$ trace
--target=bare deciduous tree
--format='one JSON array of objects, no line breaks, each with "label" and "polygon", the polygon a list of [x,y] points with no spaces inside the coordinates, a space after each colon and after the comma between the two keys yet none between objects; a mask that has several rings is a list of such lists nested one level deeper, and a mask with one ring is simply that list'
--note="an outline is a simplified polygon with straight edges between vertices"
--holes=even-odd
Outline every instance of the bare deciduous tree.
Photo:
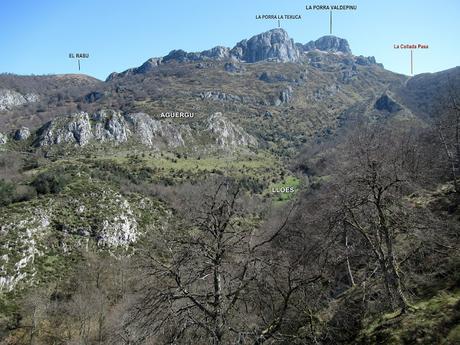
[{"label": "bare deciduous tree", "polygon": [[411,170],[407,165],[410,161],[409,152],[411,148],[404,136],[381,128],[373,128],[363,127],[352,137],[349,143],[349,154],[344,159],[337,183],[337,190],[345,233],[352,230],[359,234],[363,238],[372,258],[376,260],[391,307],[406,310],[409,305],[403,287],[400,266],[400,258],[397,246],[397,238],[412,233],[416,225],[408,218],[408,209],[401,198],[408,189],[409,181],[408,176]]},{"label": "bare deciduous tree", "polygon": [[303,257],[302,253],[293,260],[282,252],[277,253],[268,247],[287,226],[289,215],[271,232],[257,235],[258,215],[248,212],[239,185],[224,179],[200,189],[194,203],[190,204],[190,210],[170,228],[163,229],[161,236],[152,241],[144,254],[144,259],[140,269],[145,280],[139,292],[140,298],[132,313],[130,322],[143,331],[144,338],[152,337],[164,343],[194,344],[199,343],[226,344],[230,343],[245,344],[261,344],[278,335],[290,308],[293,296],[303,285],[305,281],[315,281],[318,277],[303,276],[297,268]]},{"label": "bare deciduous tree", "polygon": [[449,79],[448,95],[448,99],[446,100],[447,106],[444,106],[445,112],[439,116],[439,117],[436,121],[436,127],[439,139],[446,159],[449,166],[450,173],[453,180],[454,187],[456,192],[460,194],[460,188],[458,185],[460,162],[460,97]]}]

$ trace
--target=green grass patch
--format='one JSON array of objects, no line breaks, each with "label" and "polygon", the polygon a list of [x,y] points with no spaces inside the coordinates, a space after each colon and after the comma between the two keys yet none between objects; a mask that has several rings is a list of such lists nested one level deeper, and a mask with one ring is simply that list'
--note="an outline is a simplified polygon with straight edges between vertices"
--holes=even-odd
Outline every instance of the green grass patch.
[{"label": "green grass patch", "polygon": [[[301,184],[301,180],[294,176],[286,176],[281,182],[273,183],[269,186],[269,190],[267,191],[267,195],[270,195],[273,199],[275,203],[283,203],[290,200],[295,196],[299,189]],[[293,192],[283,192],[283,190],[293,190]]]}]

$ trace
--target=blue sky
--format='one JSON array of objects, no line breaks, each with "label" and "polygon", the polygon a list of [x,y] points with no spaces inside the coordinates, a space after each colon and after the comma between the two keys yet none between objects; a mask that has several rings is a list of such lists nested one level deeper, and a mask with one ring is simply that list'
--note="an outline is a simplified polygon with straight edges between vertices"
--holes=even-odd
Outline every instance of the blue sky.
[{"label": "blue sky", "polygon": [[140,65],[150,57],[166,55],[170,50],[179,48],[189,51],[198,51],[221,45],[232,47],[238,41],[277,26],[276,21],[263,21],[254,19],[256,14],[302,14],[302,20],[284,21],[282,26],[296,42],[304,43],[329,33],[329,12],[309,12],[304,9],[307,4],[357,4],[359,10],[334,14],[334,34],[347,39],[355,55],[373,55],[390,70],[405,74],[410,74],[410,52],[392,49],[394,43],[427,43],[431,47],[427,50],[414,52],[414,73],[433,72],[460,65],[460,25],[457,17],[460,12],[460,0],[425,1],[419,0],[360,0],[341,1],[275,0],[231,0],[227,1],[209,0],[198,1],[147,0],[0,0],[0,72],[33,74],[78,73],[77,62],[68,58],[70,52],[90,53],[90,59],[82,62],[82,72],[104,80],[109,73]]}]

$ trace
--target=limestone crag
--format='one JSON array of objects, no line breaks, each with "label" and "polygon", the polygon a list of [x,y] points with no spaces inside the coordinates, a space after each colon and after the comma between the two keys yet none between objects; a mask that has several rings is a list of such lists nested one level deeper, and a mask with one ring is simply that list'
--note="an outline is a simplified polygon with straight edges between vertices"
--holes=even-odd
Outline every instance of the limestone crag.
[{"label": "limestone crag", "polygon": [[14,140],[19,141],[27,140],[30,136],[31,134],[29,128],[25,127],[21,127],[14,132],[13,137]]},{"label": "limestone crag", "polygon": [[[199,52],[187,52],[181,49],[173,50],[170,53],[163,57],[149,59],[140,66],[135,68],[131,68],[120,73],[112,72],[105,81],[110,81],[116,78],[132,75],[148,73],[161,65],[173,62],[185,63],[188,62],[198,62],[197,67],[202,69],[206,68],[206,64],[216,61],[225,61],[224,70],[230,73],[237,73],[244,70],[243,63],[255,63],[261,61],[292,62],[303,61],[303,53],[307,53],[315,51],[320,52],[338,54],[348,57],[357,64],[362,65],[371,65],[376,64],[375,57],[353,56],[348,41],[345,39],[330,35],[324,36],[314,41],[311,41],[305,44],[297,43],[290,39],[287,32],[281,28],[276,28],[243,40],[239,42],[231,49],[223,46],[217,46],[211,49]],[[261,80],[271,82],[276,81],[277,77],[271,78],[267,75],[261,75]],[[312,62],[320,67],[320,62]]]},{"label": "limestone crag", "polygon": [[[48,210],[37,208],[30,208],[26,212],[22,212],[20,220],[9,222],[10,215],[5,213],[1,214],[3,220],[0,226],[0,235],[4,240],[0,248],[0,253],[3,253],[0,257],[0,291],[10,291],[21,281],[27,277],[36,273],[34,269],[27,269],[35,260],[39,256],[43,255],[43,248],[40,248],[40,243],[46,234],[50,225],[50,219]],[[24,248],[18,252],[17,248]],[[9,253],[17,253],[17,255],[12,255]]]},{"label": "limestone crag", "polygon": [[178,126],[174,126],[167,122],[155,120],[146,114],[142,113],[128,114],[126,118],[133,127],[133,132],[137,135],[139,140],[145,145],[151,147],[155,146],[158,142],[158,138],[161,138],[165,145],[173,148],[183,146],[185,145],[184,137],[190,136],[190,128],[184,125]]},{"label": "limestone crag", "polygon": [[[93,128],[93,135],[94,139],[100,142],[108,141],[112,141],[118,143],[122,143],[127,141],[130,133],[130,128],[126,124],[126,120],[124,116],[119,112],[110,110],[101,110],[93,115],[92,119],[94,123]],[[91,139],[91,133],[89,138]]]},{"label": "limestone crag", "polygon": [[[231,49],[223,46],[218,46],[211,49],[199,52],[187,52],[181,49],[173,50],[164,57],[152,58],[148,60],[138,67],[129,69],[120,73],[113,72],[108,76],[107,81],[126,76],[147,73],[157,68],[158,66],[172,62],[186,63],[187,62],[201,62],[196,66],[199,68],[206,68],[206,63],[201,63],[204,61],[225,61],[224,69],[230,73],[236,73],[241,72],[244,68],[242,63],[255,63],[261,61],[292,62],[303,61],[302,53],[308,53],[314,51],[329,53],[340,54],[344,56],[348,56],[358,64],[363,65],[369,65],[376,64],[375,58],[362,56],[354,57],[347,40],[342,38],[330,35],[321,37],[315,41],[311,41],[305,44],[297,43],[290,39],[287,32],[281,28],[276,28],[243,40],[239,42]],[[276,76],[271,78],[267,75],[262,75],[261,80],[272,82],[277,80]]]},{"label": "limestone crag", "polygon": [[222,113],[218,112],[210,116],[207,120],[207,129],[212,135],[215,139],[215,143],[222,148],[232,148],[240,146],[254,146],[254,147],[258,145],[257,140],[252,136],[246,133],[243,129],[229,121]]},{"label": "limestone crag", "polygon": [[[294,62],[299,60],[300,56],[300,52],[293,40],[289,38],[287,32],[281,28],[277,28],[254,36],[249,39],[242,40],[231,49],[227,47],[217,46],[211,49],[199,52],[187,52],[181,49],[173,50],[164,57],[156,58],[151,58],[138,67],[129,69],[120,73],[112,72],[105,81],[110,81],[116,78],[132,75],[148,73],[160,65],[171,62],[219,61],[230,60],[236,62],[244,62],[251,63],[266,60],[282,62]],[[235,73],[242,69],[232,62],[224,67],[227,71]]]},{"label": "limestone crag", "polygon": [[[137,241],[142,231],[138,224],[138,219],[147,208],[152,212],[150,204],[144,200],[129,201],[122,195],[106,186],[93,185],[82,193],[78,186],[72,186],[60,196],[61,200],[50,199],[41,206],[26,202],[22,207],[11,207],[0,210],[0,235],[2,239],[0,246],[0,291],[10,291],[17,285],[23,281],[31,281],[37,276],[40,264],[37,259],[53,251],[53,255],[62,255],[76,248],[86,247],[91,239],[100,247],[127,249],[129,245]],[[59,238],[60,240],[51,248],[46,238]]]},{"label": "limestone crag", "polygon": [[331,35],[327,35],[329,36],[324,36],[320,38],[315,41],[311,41],[304,45],[300,44],[297,44],[297,48],[301,49],[301,51],[306,52],[314,50],[317,50],[329,52],[338,52],[346,54],[350,54],[352,53],[347,40]]},{"label": "limestone crag", "polygon": [[4,134],[0,133],[0,145],[6,144],[8,140],[7,136]]},{"label": "limestone crag", "polygon": [[99,142],[112,142],[116,144],[126,143],[130,138],[147,146],[154,146],[159,145],[163,142],[168,146],[175,147],[184,145],[184,141],[179,130],[166,122],[155,120],[143,113],[131,114],[122,114],[121,112],[110,110],[102,110],[91,115],[84,112],[73,114],[67,117],[58,118],[49,122],[39,129],[35,144],[40,147],[66,143],[84,147],[92,141]]},{"label": "limestone crag", "polygon": [[84,112],[80,112],[67,117],[57,118],[47,123],[38,130],[35,146],[41,147],[42,146],[48,146],[56,144],[74,143],[80,146],[86,145],[93,136],[89,114]]},{"label": "limestone crag", "polygon": [[[76,113],[69,116],[57,118],[47,123],[38,130],[34,142],[35,147],[45,147],[55,145],[68,144],[80,147],[93,143],[102,143],[106,142],[119,145],[132,141],[149,147],[155,150],[170,149],[186,146],[195,142],[194,138],[203,135],[198,130],[194,131],[186,124],[155,119],[144,113],[123,114],[117,111],[109,110],[101,110],[91,115],[85,112]],[[252,137],[226,119],[221,115],[212,115],[203,121],[209,130],[209,134],[219,147],[241,146],[256,145],[257,141]]]},{"label": "limestone crag", "polygon": [[286,104],[290,102],[292,98],[293,91],[291,86],[288,86],[288,87],[280,91],[279,98],[281,104]]},{"label": "limestone crag", "polygon": [[6,89],[0,89],[0,111],[11,110],[17,107],[28,103],[37,102],[39,99],[38,95],[34,93],[22,94],[18,92],[12,90]]},{"label": "limestone crag", "polygon": [[297,62],[300,56],[299,51],[295,45],[293,40],[289,38],[288,34],[284,29],[277,28],[252,37],[248,40],[244,40],[240,42],[231,50],[231,54],[240,60],[251,63],[266,60],[272,60],[282,62]]}]

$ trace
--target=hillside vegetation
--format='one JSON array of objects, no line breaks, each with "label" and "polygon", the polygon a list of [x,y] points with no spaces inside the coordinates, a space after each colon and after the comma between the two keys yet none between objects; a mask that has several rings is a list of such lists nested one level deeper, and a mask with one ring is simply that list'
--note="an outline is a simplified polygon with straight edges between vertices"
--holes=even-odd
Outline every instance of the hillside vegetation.
[{"label": "hillside vegetation", "polygon": [[[275,29],[236,44],[234,48],[219,47],[194,53],[177,50],[100,81],[84,75],[38,76],[0,75],[0,345],[48,345],[249,344],[253,345],[460,344],[460,255],[459,250],[460,68],[411,78],[388,71],[372,57],[354,56],[346,41],[330,35],[305,44],[294,43],[283,29]],[[186,117],[161,116],[182,111],[194,115]]]}]

